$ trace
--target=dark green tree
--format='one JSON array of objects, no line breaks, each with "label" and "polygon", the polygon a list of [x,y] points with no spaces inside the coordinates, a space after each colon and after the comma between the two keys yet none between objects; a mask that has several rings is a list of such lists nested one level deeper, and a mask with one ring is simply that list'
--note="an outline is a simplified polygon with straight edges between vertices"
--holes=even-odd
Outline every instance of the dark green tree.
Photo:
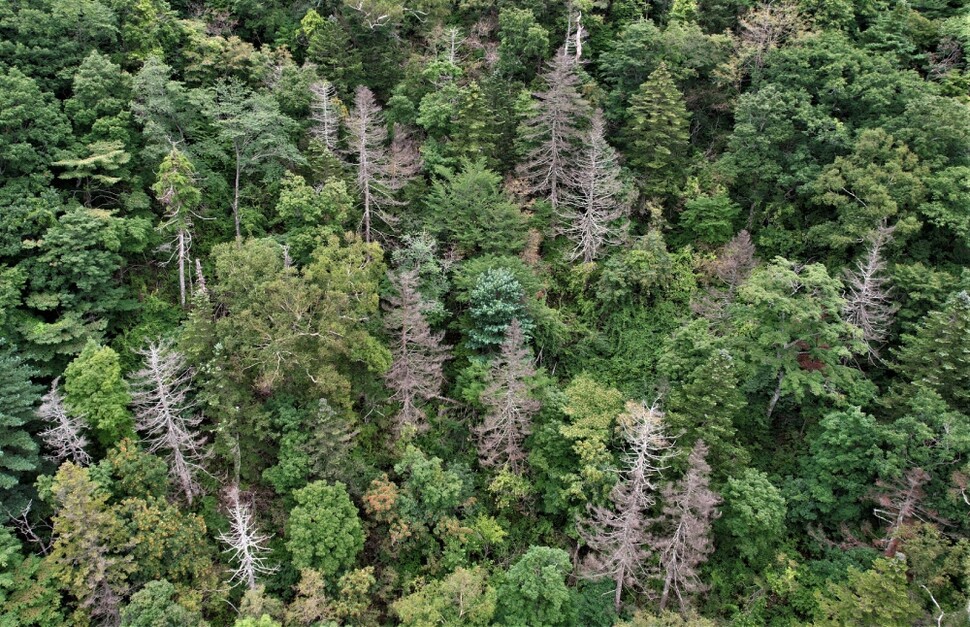
[{"label": "dark green tree", "polygon": [[0,344],[0,447],[2,451],[0,458],[0,489],[3,495],[0,499],[0,518],[18,515],[27,502],[27,495],[30,489],[29,475],[39,466],[38,445],[31,436],[27,428],[34,418],[34,408],[39,400],[39,388],[31,382],[32,371],[25,365],[12,347],[6,344]]},{"label": "dark green tree", "polygon": [[665,64],[661,63],[630,99],[629,118],[623,132],[628,151],[629,166],[639,177],[641,187],[647,197],[668,195],[678,191],[682,184],[685,168],[688,162],[690,116],[686,108],[683,97]]},{"label": "dark green tree", "polygon": [[574,625],[576,612],[574,592],[566,585],[566,576],[573,570],[569,556],[564,550],[541,546],[533,546],[515,562],[503,577],[498,587],[498,603],[496,615],[496,624],[506,627],[550,627]]}]

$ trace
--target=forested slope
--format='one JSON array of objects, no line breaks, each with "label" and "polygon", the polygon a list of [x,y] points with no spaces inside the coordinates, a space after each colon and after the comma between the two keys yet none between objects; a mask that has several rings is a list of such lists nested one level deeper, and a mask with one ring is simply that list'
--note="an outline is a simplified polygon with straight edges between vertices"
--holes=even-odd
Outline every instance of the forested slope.
[{"label": "forested slope", "polygon": [[961,0],[568,0],[5,0],[0,6],[0,516],[0,625],[424,626],[966,625],[970,582],[970,11]]}]

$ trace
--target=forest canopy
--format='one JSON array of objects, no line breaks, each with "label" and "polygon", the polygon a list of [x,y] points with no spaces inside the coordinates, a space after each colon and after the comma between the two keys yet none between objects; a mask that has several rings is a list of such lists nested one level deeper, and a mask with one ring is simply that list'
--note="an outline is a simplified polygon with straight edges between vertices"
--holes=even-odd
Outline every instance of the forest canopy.
[{"label": "forest canopy", "polygon": [[966,625],[970,588],[970,10],[962,0],[314,0],[9,0],[0,7],[0,619],[2,627],[108,626],[378,626],[633,627],[692,625]]}]

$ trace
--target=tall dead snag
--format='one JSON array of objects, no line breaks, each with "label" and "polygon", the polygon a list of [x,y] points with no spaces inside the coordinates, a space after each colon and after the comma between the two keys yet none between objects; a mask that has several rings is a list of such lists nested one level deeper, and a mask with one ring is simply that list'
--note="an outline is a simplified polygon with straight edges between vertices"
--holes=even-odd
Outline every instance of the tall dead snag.
[{"label": "tall dead snag", "polygon": [[311,84],[310,89],[312,98],[311,105],[311,119],[313,123],[311,130],[313,137],[325,145],[328,150],[335,153],[337,146],[337,141],[340,119],[340,103],[333,85],[326,80]]},{"label": "tall dead snag", "polygon": [[558,53],[554,57],[547,71],[542,77],[547,90],[533,94],[538,101],[534,115],[525,121],[520,130],[520,139],[528,148],[523,162],[518,165],[517,172],[526,182],[528,194],[547,197],[555,210],[559,207],[562,189],[566,180],[572,156],[581,138],[581,130],[589,115],[589,106],[578,92],[579,80],[575,72],[576,59],[568,54]]},{"label": "tall dead snag", "polygon": [[584,135],[582,146],[569,173],[568,186],[563,193],[562,203],[557,210],[558,230],[573,242],[574,246],[569,255],[570,260],[582,259],[586,263],[594,261],[603,251],[605,247],[621,243],[625,237],[627,224],[624,219],[629,211],[628,197],[624,193],[617,153],[605,139],[605,124],[601,110],[597,110],[592,118],[590,130]]},{"label": "tall dead snag", "polygon": [[876,499],[879,506],[874,511],[875,516],[888,524],[884,541],[886,546],[884,555],[891,558],[895,556],[901,542],[899,531],[905,525],[915,521],[940,520],[937,515],[922,508],[921,504],[925,497],[924,486],[931,480],[931,475],[921,468],[910,468],[900,481],[892,483],[878,482]]},{"label": "tall dead snag", "polygon": [[647,407],[639,403],[627,402],[625,414],[618,421],[625,432],[629,447],[619,479],[610,495],[611,507],[592,507],[588,520],[580,521],[579,530],[582,538],[594,552],[589,562],[589,575],[595,577],[608,577],[615,582],[614,608],[620,611],[623,588],[644,589],[646,581],[645,564],[652,554],[649,542],[649,509],[655,502],[656,487],[655,483],[666,466],[665,461],[673,442],[666,434],[663,413],[655,406]]},{"label": "tall dead snag", "polygon": [[48,393],[43,396],[41,405],[37,408],[37,415],[48,427],[39,434],[51,453],[48,457],[58,464],[66,460],[71,461],[80,466],[88,465],[91,461],[91,457],[86,451],[87,440],[83,433],[83,425],[82,421],[68,414],[59,391],[59,378],[55,378]]},{"label": "tall dead snag", "polygon": [[401,407],[396,416],[395,429],[398,434],[406,427],[413,427],[419,430],[426,428],[426,415],[419,401],[427,401],[438,396],[444,383],[443,364],[448,358],[449,346],[442,344],[443,333],[433,333],[424,315],[432,306],[418,291],[419,278],[417,269],[391,273],[390,280],[394,293],[388,299],[384,323],[392,337],[392,364],[385,376],[385,382],[393,392],[391,400],[400,403]]},{"label": "tall dead snag", "polygon": [[531,432],[533,416],[538,412],[541,406],[539,402],[530,396],[528,381],[535,373],[532,356],[519,320],[515,319],[509,326],[498,355],[494,360],[487,375],[486,386],[481,395],[481,401],[488,410],[481,425],[477,429],[479,458],[483,466],[496,467],[506,466],[514,472],[519,472],[525,457],[523,442]]},{"label": "tall dead snag", "polygon": [[154,341],[137,353],[144,358],[144,367],[131,376],[132,402],[136,416],[136,429],[143,433],[150,452],[166,450],[170,473],[190,503],[198,492],[198,487],[195,477],[201,470],[200,462],[205,457],[204,438],[193,431],[202,420],[201,415],[190,415],[195,405],[189,399],[192,372],[187,366],[183,355],[175,350],[169,341]]},{"label": "tall dead snag", "polygon": [[224,550],[229,553],[236,564],[230,583],[244,583],[249,590],[256,588],[256,580],[258,576],[275,572],[276,568],[267,563],[266,556],[270,551],[266,543],[272,536],[258,533],[251,507],[241,500],[238,487],[234,485],[227,489],[229,528],[228,532],[221,532],[217,538],[229,547]]},{"label": "tall dead snag", "polygon": [[348,153],[356,159],[357,176],[356,183],[363,202],[363,212],[361,227],[366,242],[371,242],[376,228],[375,222],[379,220],[390,226],[396,219],[386,211],[388,207],[400,204],[393,196],[420,170],[420,158],[415,147],[399,129],[394,135],[403,137],[394,147],[387,146],[388,134],[383,114],[371,91],[361,85],[356,91],[354,107],[346,121],[348,137]]},{"label": "tall dead snag", "polygon": [[705,459],[709,448],[699,439],[688,458],[688,470],[681,480],[664,488],[663,493],[664,503],[661,523],[668,532],[654,539],[653,544],[660,553],[659,575],[664,583],[660,603],[660,611],[665,609],[672,595],[678,599],[682,611],[686,609],[688,595],[706,589],[698,577],[698,568],[714,549],[712,538],[712,521],[720,515],[716,508],[722,499],[709,488],[710,468]]},{"label": "tall dead snag", "polygon": [[727,243],[719,249],[715,260],[707,266],[707,273],[711,280],[719,284],[708,288],[702,296],[691,304],[693,311],[711,320],[721,319],[727,305],[733,302],[737,290],[756,266],[755,247],[747,230],[742,230]]},{"label": "tall dead snag", "polygon": [[897,307],[892,301],[889,280],[885,273],[886,264],[882,256],[882,249],[892,238],[892,227],[880,226],[873,233],[865,254],[857,263],[854,270],[846,269],[844,273],[846,288],[843,313],[844,319],[862,330],[864,342],[870,358],[878,358],[878,346],[885,340]]}]

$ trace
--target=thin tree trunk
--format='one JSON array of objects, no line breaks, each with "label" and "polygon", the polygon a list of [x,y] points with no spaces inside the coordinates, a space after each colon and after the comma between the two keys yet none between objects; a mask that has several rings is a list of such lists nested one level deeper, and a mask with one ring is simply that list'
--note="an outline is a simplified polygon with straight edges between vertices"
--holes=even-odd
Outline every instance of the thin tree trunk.
[{"label": "thin tree trunk", "polygon": [[240,167],[240,157],[238,147],[236,150],[236,161],[234,186],[233,212],[235,228],[235,233],[237,241],[241,239],[241,231],[239,211],[239,200],[240,178],[241,174]]},{"label": "thin tree trunk", "polygon": [[186,238],[186,234],[184,230],[180,230],[178,233],[179,276],[180,296],[180,302],[183,309],[186,305],[186,280],[185,269],[187,252],[185,242]]},{"label": "thin tree trunk", "polygon": [[778,375],[776,388],[770,401],[766,417],[770,420],[776,405],[781,396],[781,388],[784,377],[784,370],[780,370]]}]

